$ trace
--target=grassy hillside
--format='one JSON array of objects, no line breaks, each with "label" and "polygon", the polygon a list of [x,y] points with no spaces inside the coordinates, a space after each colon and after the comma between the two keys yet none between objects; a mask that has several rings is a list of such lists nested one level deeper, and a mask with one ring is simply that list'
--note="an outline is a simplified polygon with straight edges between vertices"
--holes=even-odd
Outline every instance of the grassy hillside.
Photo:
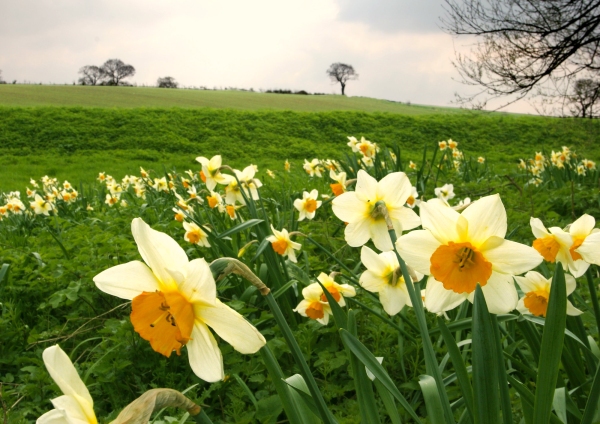
[{"label": "grassy hillside", "polygon": [[413,115],[437,113],[466,113],[462,109],[412,105],[408,105],[390,101],[358,97],[348,97],[337,95],[293,95],[232,91],[189,90],[181,89],[175,90],[144,87],[111,87],[65,86],[13,85],[0,85],[0,105],[25,107],[34,106],[121,107],[125,108],[152,107],[168,108],[172,107],[187,108],[223,108],[247,110],[259,110],[264,109],[301,111],[312,112],[342,110],[370,112],[386,112]]},{"label": "grassy hillside", "polygon": [[75,183],[92,181],[101,170],[120,178],[127,173],[139,172],[139,165],[159,171],[173,167],[183,171],[193,166],[195,156],[221,154],[226,162],[239,168],[253,162],[263,169],[281,170],[285,158],[300,168],[303,159],[342,157],[348,150],[346,144],[348,135],[361,136],[384,145],[400,144],[404,159],[420,160],[424,143],[435,149],[437,141],[453,138],[468,157],[487,156],[490,164],[511,171],[519,158],[531,157],[535,151],[557,149],[566,144],[594,161],[600,160],[600,124],[594,120],[555,119],[538,117],[468,114],[409,116],[385,113],[343,112],[242,111],[209,109],[131,109],[42,107],[38,108],[0,108],[0,190],[23,189],[30,177],[38,178],[46,173]]}]

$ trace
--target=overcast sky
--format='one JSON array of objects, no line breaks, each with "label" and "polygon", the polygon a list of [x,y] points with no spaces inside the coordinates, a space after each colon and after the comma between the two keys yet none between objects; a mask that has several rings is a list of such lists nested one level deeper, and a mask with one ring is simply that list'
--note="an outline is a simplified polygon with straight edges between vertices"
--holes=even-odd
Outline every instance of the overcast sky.
[{"label": "overcast sky", "polygon": [[[455,47],[463,49],[467,40],[454,39],[439,28],[443,0],[124,0],[0,0],[0,69],[5,80],[71,84],[79,78],[77,71],[84,65],[100,65],[107,59],[118,58],[135,67],[137,72],[129,81],[153,86],[159,76],[173,76],[182,86],[226,87],[305,90],[311,92],[339,93],[339,85],[330,82],[325,72],[332,62],[350,63],[359,74],[359,79],[348,83],[345,94],[431,105],[451,105],[455,93],[468,94],[467,87],[455,81],[459,77],[452,65]],[[525,103],[512,106],[509,111],[531,112],[531,107]]]}]

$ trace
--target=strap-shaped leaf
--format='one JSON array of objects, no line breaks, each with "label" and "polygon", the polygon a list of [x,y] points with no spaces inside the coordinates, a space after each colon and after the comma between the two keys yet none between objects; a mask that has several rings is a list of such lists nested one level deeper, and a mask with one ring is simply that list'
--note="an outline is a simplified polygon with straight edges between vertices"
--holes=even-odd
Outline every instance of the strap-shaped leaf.
[{"label": "strap-shaped leaf", "polygon": [[428,422],[432,424],[444,424],[445,420],[441,401],[435,380],[430,375],[421,375],[419,378],[419,382],[426,406]]},{"label": "strap-shaped leaf", "polygon": [[217,238],[221,239],[225,237],[230,236],[237,233],[252,227],[264,221],[261,219],[251,219],[241,223],[234,227],[218,235]]}]

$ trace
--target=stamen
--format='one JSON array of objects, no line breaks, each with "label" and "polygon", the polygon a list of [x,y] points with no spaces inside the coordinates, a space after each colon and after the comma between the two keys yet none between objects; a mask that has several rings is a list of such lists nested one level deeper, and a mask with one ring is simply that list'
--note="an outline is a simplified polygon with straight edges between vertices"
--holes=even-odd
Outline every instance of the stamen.
[{"label": "stamen", "polygon": [[475,252],[471,249],[467,247],[463,247],[458,250],[454,263],[459,263],[459,271],[462,272],[465,267],[469,268],[475,264],[474,260],[475,258]]}]

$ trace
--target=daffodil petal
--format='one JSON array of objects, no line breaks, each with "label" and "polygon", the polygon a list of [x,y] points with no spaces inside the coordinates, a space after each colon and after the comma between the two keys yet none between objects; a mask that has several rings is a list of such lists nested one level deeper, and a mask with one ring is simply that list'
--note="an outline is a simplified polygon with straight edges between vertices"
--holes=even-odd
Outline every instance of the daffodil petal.
[{"label": "daffodil petal", "polygon": [[444,288],[442,283],[436,280],[432,276],[427,280],[427,285],[425,291],[425,308],[430,312],[438,314],[455,308],[467,299],[467,295],[463,293],[459,294]]},{"label": "daffodil petal", "polygon": [[372,222],[369,228],[370,232],[370,236],[376,248],[382,251],[389,251],[393,249],[393,247],[386,223],[382,220],[377,220],[379,221]]},{"label": "daffodil petal", "polygon": [[160,289],[159,283],[149,267],[140,261],[134,261],[115,266],[104,271],[94,277],[93,280],[98,288],[104,292],[120,298],[130,300],[137,296],[143,292],[153,292]]},{"label": "daffodil petal", "polygon": [[515,275],[521,274],[534,268],[542,262],[543,258],[536,250],[531,247],[505,239],[504,242],[490,249],[482,251],[484,258],[488,261],[492,263],[492,269],[498,272]]},{"label": "daffodil petal", "polygon": [[421,220],[417,214],[411,209],[403,206],[396,208],[390,208],[389,211],[390,218],[391,218],[398,236],[404,231],[410,230],[417,227],[421,224]]},{"label": "daffodil petal", "polygon": [[468,232],[470,242],[475,246],[479,246],[492,236],[503,238],[506,234],[507,228],[507,217],[505,209],[499,195],[493,195],[484,197],[472,203],[462,212],[462,216],[466,218],[468,222]]},{"label": "daffodil petal", "polygon": [[575,249],[575,252],[579,253],[582,256],[583,260],[591,264],[600,265],[600,232],[596,232],[586,237],[586,238],[583,242],[579,248]]},{"label": "daffodil petal", "polygon": [[540,219],[538,218],[531,217],[530,220],[530,224],[532,231],[533,234],[536,239],[539,238],[543,238],[549,235],[550,234]]},{"label": "daffodil petal", "polygon": [[567,302],[567,315],[572,316],[578,316],[584,313],[580,310],[574,307],[574,306],[568,299]]},{"label": "daffodil petal", "polygon": [[64,394],[69,396],[78,395],[93,406],[93,400],[87,388],[81,379],[69,357],[57,344],[44,350],[42,355],[44,363],[50,375]]},{"label": "daffodil petal", "polygon": [[209,266],[203,258],[191,260],[189,263],[187,271],[187,278],[179,286],[179,290],[187,299],[190,303],[199,302],[204,302],[214,304],[216,299],[216,284]]},{"label": "daffodil petal", "polygon": [[245,354],[249,354],[257,352],[266,342],[262,334],[241,315],[228,306],[224,304],[217,299],[214,306],[197,308],[197,316],[217,333],[223,339],[233,346],[239,352]]},{"label": "daffodil petal", "polygon": [[370,224],[368,220],[362,220],[347,224],[345,230],[345,239],[348,244],[353,247],[358,247],[364,245],[371,237],[371,233]]},{"label": "daffodil petal", "polygon": [[567,296],[571,294],[576,288],[576,281],[574,277],[568,274],[565,274],[565,279]]},{"label": "daffodil petal", "polygon": [[138,247],[138,249],[143,259],[163,285],[169,286],[172,278],[165,268],[180,270],[186,269],[188,262],[188,258],[184,251],[175,240],[166,234],[153,229],[140,218],[135,218],[132,222],[132,233]]},{"label": "daffodil petal", "polygon": [[[518,294],[514,284],[512,276],[495,272],[493,272],[486,284],[482,289],[489,312],[493,314],[504,314],[508,313],[516,308],[518,301]],[[474,292],[469,295],[469,299],[472,303],[475,291]]]},{"label": "daffodil petal", "polygon": [[433,236],[442,244],[446,244],[450,241],[458,241],[458,235],[456,229],[456,223],[458,219],[459,213],[446,206],[441,206],[438,202],[429,202],[421,203],[420,208],[421,223],[423,228],[430,231]]},{"label": "daffodil petal", "polygon": [[224,376],[222,354],[218,347],[215,339],[205,324],[197,320],[194,324],[191,336],[191,340],[187,343],[189,361],[193,372],[200,378],[208,382],[214,382],[222,380]]},{"label": "daffodil petal", "polygon": [[402,208],[411,193],[412,186],[406,174],[402,172],[395,172],[387,175],[379,181],[377,185],[379,197],[383,199],[388,207],[389,208]]},{"label": "daffodil petal", "polygon": [[57,409],[54,409],[47,412],[41,416],[36,420],[36,424],[71,424],[71,423],[66,416],[65,412]]},{"label": "daffodil petal", "polygon": [[365,202],[369,200],[374,200],[377,194],[378,190],[378,184],[376,179],[368,174],[367,172],[361,169],[357,174],[357,180],[355,188],[355,192],[357,197],[360,201]]},{"label": "daffodil petal", "polygon": [[582,215],[582,216],[572,223],[569,229],[569,233],[573,236],[582,236],[584,237],[591,233],[595,226],[595,218],[587,214]]},{"label": "daffodil petal", "polygon": [[376,293],[381,291],[387,284],[383,278],[379,275],[369,270],[367,270],[360,275],[359,283],[365,290]]},{"label": "daffodil petal", "polygon": [[582,259],[581,259],[574,261],[571,266],[571,264],[569,264],[569,272],[574,276],[572,277],[578,278],[585,274],[590,265],[590,264]]},{"label": "daffodil petal", "polygon": [[536,271],[529,271],[523,277],[515,276],[514,278],[521,289],[525,293],[527,293],[543,289],[545,289],[548,284],[548,280]]},{"label": "daffodil petal", "polygon": [[65,411],[67,417],[70,424],[89,424],[90,422],[84,411],[81,406],[74,397],[65,395],[56,398],[51,400],[52,403],[55,409]]},{"label": "daffodil petal", "polygon": [[[367,246],[363,246],[361,250],[361,262],[367,269],[375,274],[380,275],[385,272],[388,267],[389,267],[385,260],[384,260],[375,252]],[[394,255],[394,253],[391,254]]]},{"label": "daffodil petal", "polygon": [[350,223],[362,220],[366,217],[369,212],[369,205],[359,199],[355,192],[347,192],[335,197],[332,203],[332,209],[335,215],[342,221]]},{"label": "daffodil petal", "polygon": [[426,275],[430,274],[431,261],[430,259],[432,255],[441,244],[428,230],[415,230],[399,238],[396,243],[396,247],[401,256],[409,266],[422,274]]},{"label": "daffodil petal", "polygon": [[379,298],[385,312],[391,316],[395,315],[400,312],[407,302],[408,294],[403,288],[404,284],[402,286],[398,285],[395,288],[389,285],[385,285],[383,289],[379,293]]}]

